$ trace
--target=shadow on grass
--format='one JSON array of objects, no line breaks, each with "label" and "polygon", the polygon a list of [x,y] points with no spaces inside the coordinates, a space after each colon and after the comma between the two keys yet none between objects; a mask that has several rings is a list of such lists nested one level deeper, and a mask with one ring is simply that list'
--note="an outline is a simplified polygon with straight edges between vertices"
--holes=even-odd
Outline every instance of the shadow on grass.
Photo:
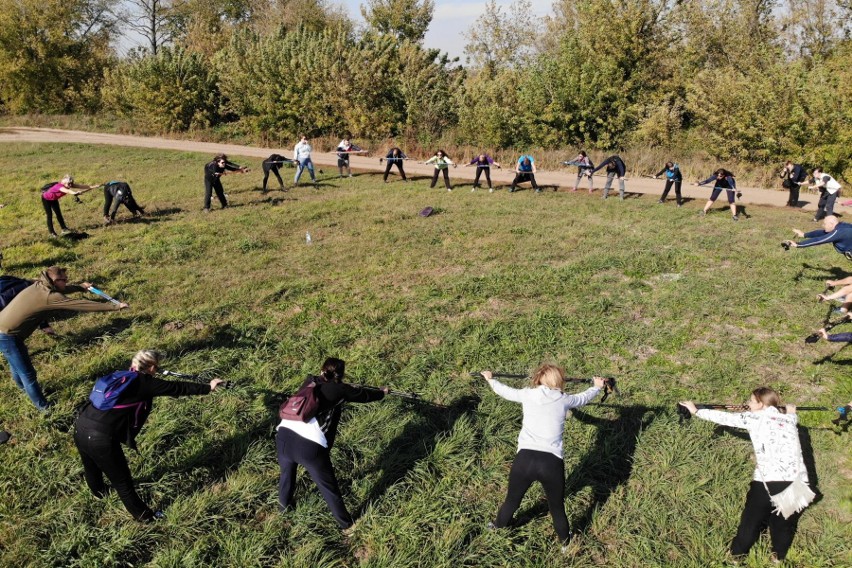
[{"label": "shadow on grass", "polygon": [[[807,263],[802,263],[802,267],[797,275],[793,279],[794,282],[798,282],[803,279],[820,281],[829,279],[836,280],[846,277],[848,273],[839,267],[835,267],[827,268],[823,266],[814,266]],[[808,270],[820,271],[822,275],[805,276],[805,271]]]},{"label": "shadow on grass", "polygon": [[[664,412],[663,408],[637,405],[615,407],[618,411],[618,416],[614,419],[595,417],[582,410],[573,410],[573,417],[577,422],[597,427],[597,436],[592,447],[568,475],[566,486],[566,496],[588,485],[592,489],[594,497],[586,510],[581,513],[579,517],[571,519],[572,531],[585,532],[591,523],[595,511],[604,506],[610,497],[618,488],[629,480],[633,463],[633,456],[636,450],[639,433],[650,426],[656,417],[657,413]],[[548,513],[546,501],[540,501],[533,506],[519,512],[513,525],[520,526]]]},{"label": "shadow on grass", "polygon": [[[121,317],[111,318],[108,322],[80,330],[69,336],[75,347],[84,347],[96,342],[105,336],[110,335],[116,335],[128,329],[134,324],[151,321],[151,316],[139,315],[132,317]],[[51,320],[52,322],[57,320]]]},{"label": "shadow on grass", "polygon": [[456,421],[463,415],[474,412],[480,400],[478,396],[465,396],[457,400],[447,407],[439,407],[417,402],[410,404],[418,415],[408,423],[400,434],[388,444],[388,450],[383,452],[381,460],[372,469],[383,473],[370,490],[364,501],[355,510],[355,518],[361,517],[372,502],[380,497],[394,485],[404,479],[417,463],[431,454],[434,450],[440,436],[451,431]]}]

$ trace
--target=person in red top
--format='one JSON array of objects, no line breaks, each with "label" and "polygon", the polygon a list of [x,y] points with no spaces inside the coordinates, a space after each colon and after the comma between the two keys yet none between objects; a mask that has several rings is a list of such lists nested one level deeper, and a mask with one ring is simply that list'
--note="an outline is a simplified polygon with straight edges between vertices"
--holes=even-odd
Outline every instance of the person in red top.
[{"label": "person in red top", "polygon": [[100,187],[102,185],[84,185],[75,183],[74,178],[69,174],[62,178],[62,180],[46,189],[42,194],[42,204],[45,211],[49,233],[53,236],[57,236],[53,224],[53,213],[55,215],[64,235],[70,232],[65,223],[62,215],[59,203],[59,199],[69,194],[76,196],[83,192],[74,190],[84,190],[86,191]]}]

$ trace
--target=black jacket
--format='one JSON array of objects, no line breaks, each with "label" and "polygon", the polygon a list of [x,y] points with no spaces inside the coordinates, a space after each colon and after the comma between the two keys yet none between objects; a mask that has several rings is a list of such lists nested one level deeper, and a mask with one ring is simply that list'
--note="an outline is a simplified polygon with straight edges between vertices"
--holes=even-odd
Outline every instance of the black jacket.
[{"label": "black jacket", "polygon": [[[345,383],[337,382],[322,382],[317,385],[317,396],[320,402],[316,418],[325,435],[329,450],[333,446],[342,411],[343,402],[364,403],[377,401],[384,398],[385,393],[378,389],[359,388]],[[313,380],[310,376],[306,381]]]},{"label": "black jacket", "polygon": [[76,419],[76,429],[80,431],[101,433],[116,439],[135,450],[135,439],[151,412],[154,397],[165,396],[177,397],[181,396],[210,394],[210,385],[190,382],[166,381],[141,372],[121,394],[115,405],[130,405],[125,408],[115,408],[104,411],[97,409],[89,402]]}]

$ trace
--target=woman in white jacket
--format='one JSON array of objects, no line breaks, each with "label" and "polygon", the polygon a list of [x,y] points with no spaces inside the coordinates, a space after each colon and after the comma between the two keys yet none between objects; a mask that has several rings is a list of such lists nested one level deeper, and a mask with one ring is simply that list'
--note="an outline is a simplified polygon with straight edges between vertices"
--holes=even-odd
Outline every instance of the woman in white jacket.
[{"label": "woman in white jacket", "polygon": [[564,470],[562,437],[565,419],[570,409],[586,405],[598,394],[605,383],[605,379],[598,377],[593,378],[594,386],[579,394],[571,395],[562,392],[565,383],[563,370],[555,365],[543,364],[531,375],[531,388],[517,389],[509,387],[493,379],[490,370],[481,373],[495,393],[507,400],[521,403],[523,410],[523,423],[518,439],[518,451],[510,471],[507,496],[499,511],[496,519],[490,526],[501,528],[509,525],[526,492],[534,481],[539,481],[543,486],[556,532],[564,546],[570,537],[570,528],[564,508]]},{"label": "woman in white jacket", "polygon": [[747,430],[754,447],[756,465],[737,533],[731,545],[731,552],[735,557],[746,555],[757,540],[764,526],[769,526],[774,560],[783,561],[792,542],[800,514],[796,513],[788,518],[774,512],[771,497],[783,491],[797,479],[808,482],[807,473],[802,454],[797,427],[798,419],[795,405],[786,405],[786,413],[780,412],[781,402],[778,393],[769,387],[761,387],[752,391],[747,412],[731,412],[709,409],[697,409],[692,400],[679,403],[697,417],[724,426]]}]

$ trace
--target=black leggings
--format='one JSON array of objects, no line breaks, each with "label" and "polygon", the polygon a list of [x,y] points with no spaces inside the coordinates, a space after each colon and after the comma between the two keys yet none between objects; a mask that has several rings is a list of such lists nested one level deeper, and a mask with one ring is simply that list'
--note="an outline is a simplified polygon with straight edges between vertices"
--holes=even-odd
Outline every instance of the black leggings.
[{"label": "black leggings", "polygon": [[42,197],[42,204],[46,213],[47,225],[49,232],[54,235],[56,234],[53,224],[53,214],[55,213],[58,222],[62,230],[68,230],[63,218],[58,200],[47,200]]},{"label": "black leggings", "polygon": [[523,183],[529,181],[534,189],[538,189],[538,187],[533,173],[529,172],[523,172],[517,173],[511,185],[510,191],[514,191],[518,183]]},{"label": "black leggings", "polygon": [[118,189],[114,198],[108,187],[104,187],[104,199],[105,201],[103,211],[104,217],[108,216],[114,220],[116,216],[119,206],[123,203],[132,214],[143,213],[143,209],[138,204],[135,200],[129,188]]},{"label": "black leggings", "polygon": [[567,541],[570,535],[570,529],[564,506],[564,461],[552,453],[523,449],[518,452],[510,470],[509,481],[507,496],[497,515],[495,526],[501,528],[509,525],[525,494],[534,481],[539,481],[542,485],[545,492],[554,527],[561,541]]},{"label": "black leggings", "polygon": [[438,179],[439,173],[443,173],[444,182],[447,189],[450,189],[450,184],[449,179],[448,168],[438,169],[440,168],[435,168],[433,174],[432,180],[430,188],[434,188],[436,184]]},{"label": "black leggings", "polygon": [[[774,508],[770,500],[770,496],[762,482],[758,481],[752,481],[746,497],[746,501],[737,533],[731,544],[731,553],[736,556],[747,554],[760,535],[763,528],[768,526],[773,550],[779,560],[784,560],[794,538],[799,518],[801,514],[797,513],[786,519],[779,515],[772,512]],[[766,482],[770,492],[774,495],[784,490],[791,482],[782,481]]]},{"label": "black leggings", "polygon": [[403,167],[403,161],[400,159],[390,160],[392,159],[386,159],[386,166],[383,181],[387,181],[388,176],[393,165],[396,165],[403,180],[407,180]]},{"label": "black leggings", "polygon": [[227,207],[227,203],[221,181],[218,177],[211,179],[205,176],[205,186],[204,209],[210,209],[213,189],[215,191],[216,195],[222,207],[223,208]]},{"label": "black leggings", "polygon": [[330,458],[330,450],[314,442],[306,439],[286,428],[278,428],[276,435],[277,456],[280,468],[279,491],[279,505],[282,511],[295,506],[294,496],[296,484],[296,469],[299,464],[305,468],[319,489],[340,528],[345,529],[353,524],[353,519],[345,507]]},{"label": "black leggings", "polygon": [[86,483],[96,497],[101,498],[106,495],[107,489],[103,477],[107,477],[126,508],[135,519],[141,521],[151,521],[154,517],[153,512],[138,495],[133,484],[133,479],[125,456],[121,448],[120,442],[108,434],[86,428],[82,427],[75,429],[74,440],[82,460]]},{"label": "black leggings", "polygon": [[264,174],[262,188],[265,193],[267,190],[267,185],[270,172],[273,173],[279,182],[281,188],[285,187],[284,186],[284,182],[279,173],[279,164],[272,164],[265,161],[262,164]]},{"label": "black leggings", "polygon": [[490,167],[481,167],[477,166],[477,169],[474,182],[475,187],[479,185],[479,181],[482,174],[484,173],[488,184],[488,188],[492,188],[492,184],[490,176]]},{"label": "black leggings", "polygon": [[675,190],[676,198],[678,204],[681,204],[682,200],[681,191],[682,181],[678,180],[667,180],[665,186],[664,191],[660,199],[661,201],[665,201],[667,196],[673,185]]}]

